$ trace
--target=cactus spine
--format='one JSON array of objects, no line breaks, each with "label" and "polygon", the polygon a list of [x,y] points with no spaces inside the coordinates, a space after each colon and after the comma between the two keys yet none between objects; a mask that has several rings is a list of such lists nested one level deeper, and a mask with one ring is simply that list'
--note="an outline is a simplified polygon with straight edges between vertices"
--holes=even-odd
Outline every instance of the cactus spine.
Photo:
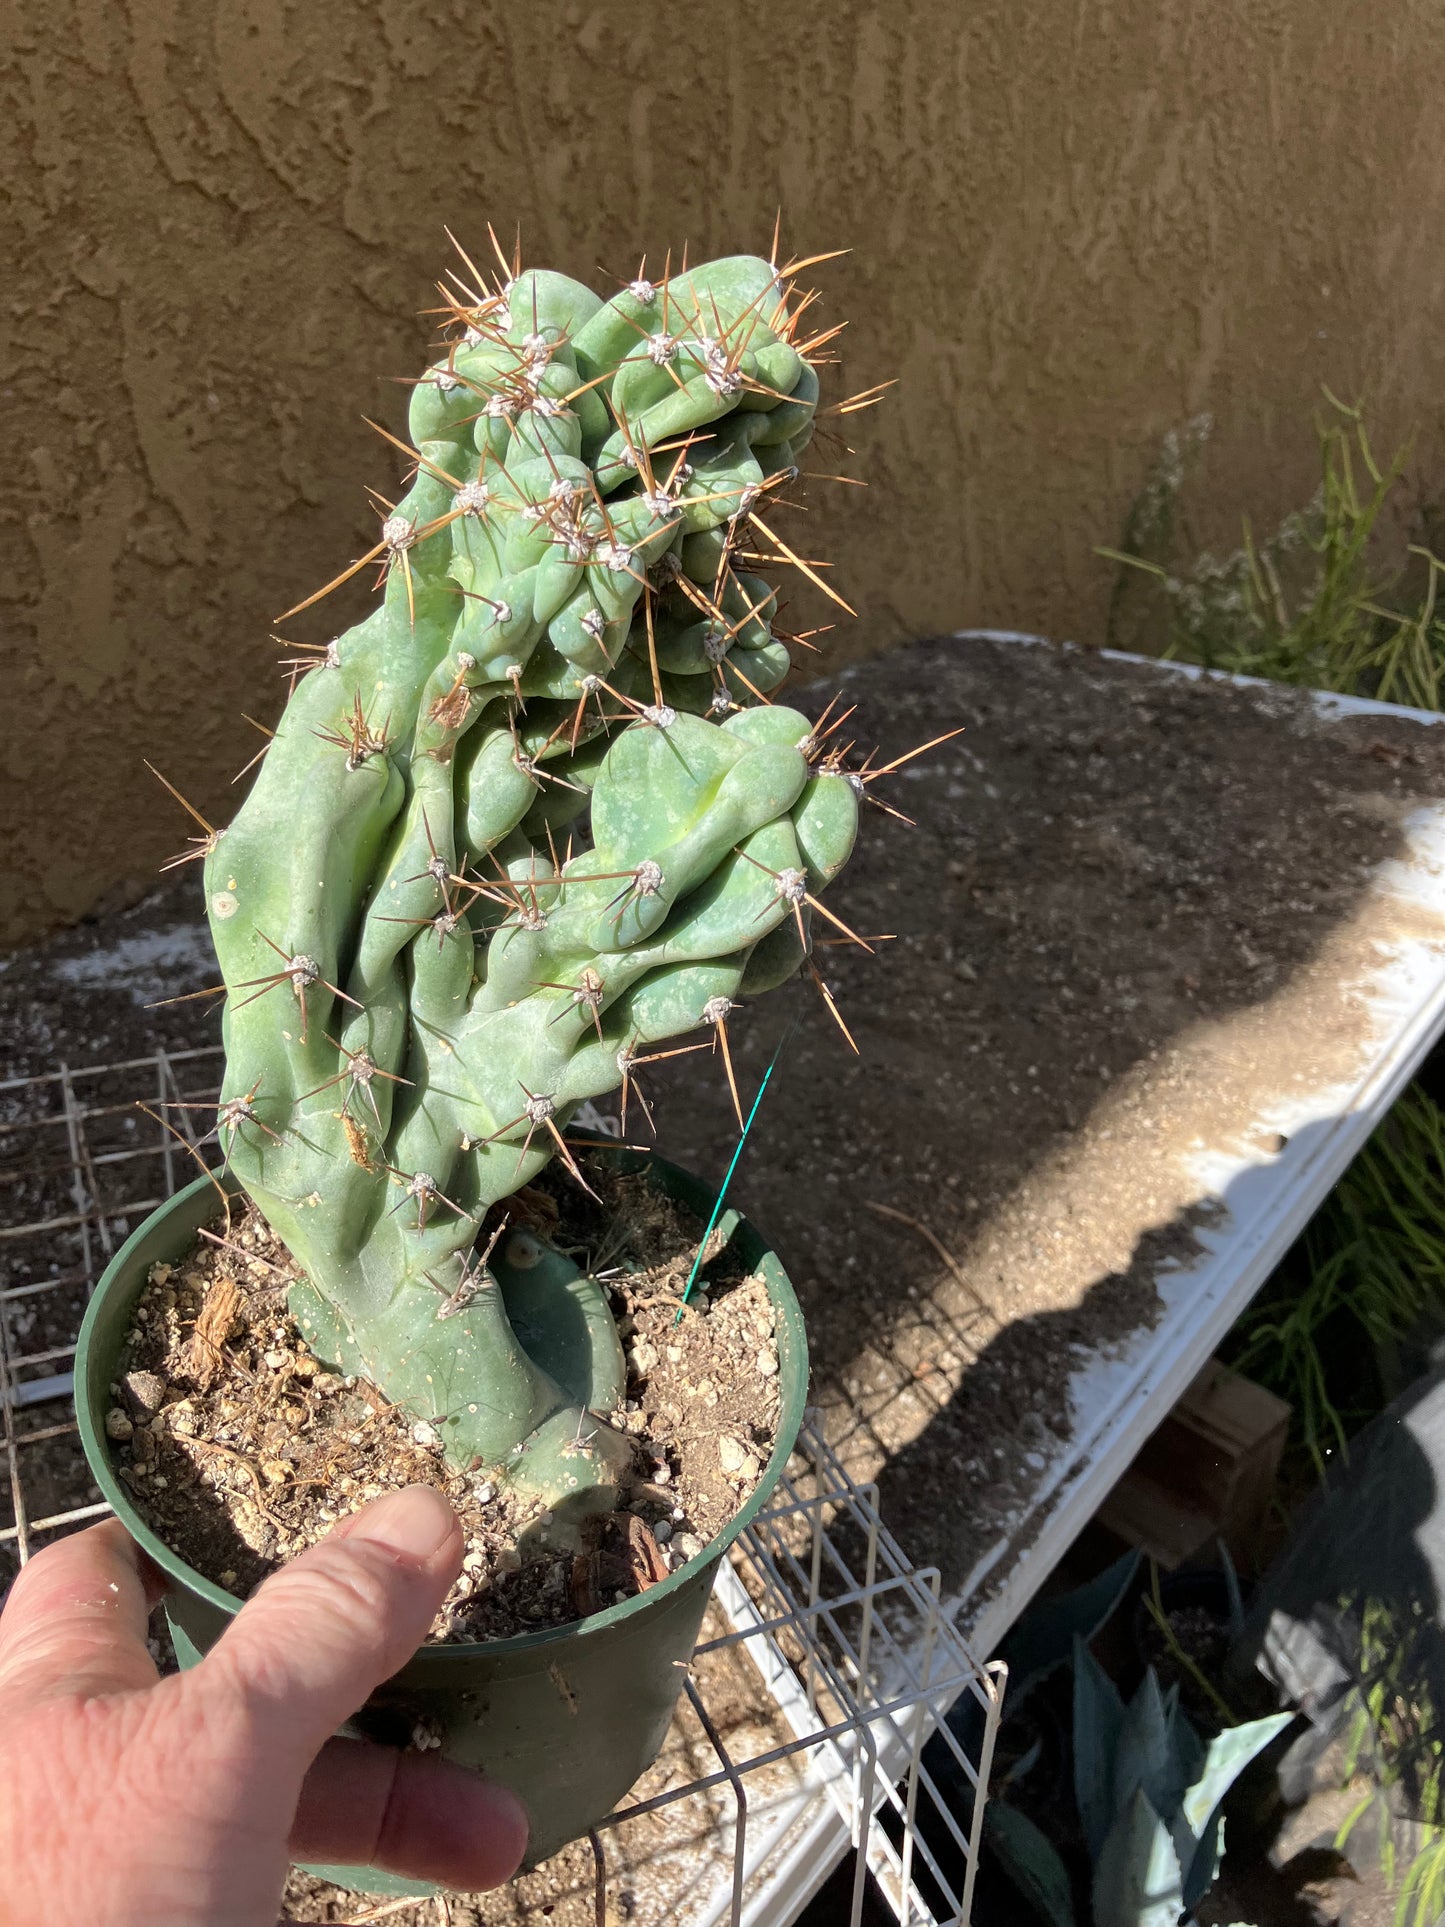
[{"label": "cactus spine", "polygon": [[[414,478],[367,557],[385,574],[380,606],[305,662],[248,797],[228,828],[207,838],[205,873],[209,917],[227,991],[221,1137],[233,1171],[306,1269],[292,1306],[315,1348],[437,1427],[454,1462],[499,1465],[568,1524],[612,1502],[629,1453],[623,1436],[590,1418],[621,1403],[625,1364],[602,1289],[554,1251],[515,1236],[492,1263],[477,1246],[485,1214],[557,1156],[575,1169],[564,1127],[577,1104],[632,1084],[637,1064],[685,1033],[721,1034],[737,997],[782,983],[805,959],[816,899],[850,855],[861,788],[797,712],[767,700],[790,667],[770,585],[745,565],[761,548],[790,555],[763,515],[812,433],[819,378],[796,342],[801,304],[771,262],[740,256],[625,288],[608,301],[555,272],[519,271],[452,304],[459,335],[413,389],[409,421]],[[585,809],[591,837],[571,856],[557,845]]]}]

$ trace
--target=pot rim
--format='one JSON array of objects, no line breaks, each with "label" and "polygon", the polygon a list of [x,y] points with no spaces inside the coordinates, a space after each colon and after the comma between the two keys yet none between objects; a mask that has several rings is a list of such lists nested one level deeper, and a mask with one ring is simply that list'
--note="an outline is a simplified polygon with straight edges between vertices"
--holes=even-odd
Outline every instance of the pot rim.
[{"label": "pot rim", "polygon": [[[717,1561],[769,1500],[793,1451],[806,1406],[809,1366],[803,1317],[790,1280],[771,1245],[741,1214],[728,1210],[718,1222],[734,1217],[733,1231],[749,1230],[764,1248],[754,1268],[764,1279],[770,1298],[787,1318],[799,1356],[783,1366],[779,1431],[771,1455],[751,1496],[701,1552],[655,1585],[622,1602],[567,1624],[495,1639],[424,1643],[407,1665],[437,1661],[450,1665],[467,1656],[522,1656],[620,1624],[655,1607]],[[168,1578],[233,1618],[245,1601],[199,1573],[162,1539],[138,1511],[111,1458],[110,1441],[96,1422],[89,1391],[100,1361],[92,1353],[103,1304],[126,1285],[137,1252],[159,1221],[186,1208],[202,1192],[226,1184],[232,1195],[243,1195],[241,1183],[224,1172],[203,1174],[164,1200],[128,1237],[104,1269],[87,1305],[75,1352],[75,1408],[81,1439],[91,1473],[117,1518]],[[645,1159],[652,1168],[700,1184],[704,1181],[651,1151],[626,1152]],[[108,1380],[105,1398],[95,1403],[109,1405]]]}]

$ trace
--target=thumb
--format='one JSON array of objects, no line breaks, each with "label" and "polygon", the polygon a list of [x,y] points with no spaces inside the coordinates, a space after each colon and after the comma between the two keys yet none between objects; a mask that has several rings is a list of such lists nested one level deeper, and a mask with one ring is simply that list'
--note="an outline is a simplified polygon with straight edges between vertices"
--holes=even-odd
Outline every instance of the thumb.
[{"label": "thumb", "polygon": [[422,1641],[460,1567],[464,1540],[458,1519],[441,1494],[427,1486],[412,1486],[379,1498],[338,1524],[326,1538],[272,1576],[246,1604],[198,1668],[183,1677],[182,1686],[239,1718],[245,1751],[266,1760],[280,1800],[294,1805],[302,1777],[323,1744],[383,1680],[400,1670]]}]

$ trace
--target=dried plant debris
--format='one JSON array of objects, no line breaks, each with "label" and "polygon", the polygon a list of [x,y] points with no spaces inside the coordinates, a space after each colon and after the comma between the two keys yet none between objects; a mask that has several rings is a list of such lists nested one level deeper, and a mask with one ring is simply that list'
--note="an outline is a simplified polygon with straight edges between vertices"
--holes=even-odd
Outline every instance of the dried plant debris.
[{"label": "dried plant debris", "polygon": [[370,1382],[333,1372],[308,1350],[285,1304],[297,1265],[263,1219],[248,1205],[226,1237],[205,1233],[179,1265],[153,1265],[126,1338],[106,1424],[122,1477],[151,1527],[199,1572],[240,1598],[367,1500],[407,1483],[427,1483],[444,1492],[462,1519],[467,1545],[463,1568],[433,1627],[433,1639],[453,1641],[498,1638],[573,1621],[645,1590],[702,1552],[756,1488],[778,1432],[779,1368],[773,1307],[762,1278],[745,1275],[714,1233],[701,1288],[681,1302],[701,1227],[639,1175],[626,1176],[591,1158],[587,1170],[601,1205],[562,1180],[521,1193],[518,1213],[572,1252],[589,1251],[606,1284],[629,1361],[628,1396],[623,1411],[588,1417],[635,1440],[634,1470],[622,1510],[596,1523],[580,1553],[544,1544],[550,1517],[514,1494],[495,1467],[449,1467],[437,1429],[389,1403]]}]

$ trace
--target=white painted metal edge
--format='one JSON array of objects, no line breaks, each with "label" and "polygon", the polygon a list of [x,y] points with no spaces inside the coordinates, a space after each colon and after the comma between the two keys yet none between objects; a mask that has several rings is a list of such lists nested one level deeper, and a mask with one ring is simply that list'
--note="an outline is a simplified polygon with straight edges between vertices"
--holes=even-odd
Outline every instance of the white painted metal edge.
[{"label": "white painted metal edge", "polygon": [[[1035,1535],[993,1597],[971,1618],[969,1600],[1010,1547],[1005,1541],[988,1554],[948,1604],[978,1654],[992,1653],[1173,1403],[1181,1395],[1384,1116],[1445,1025],[1445,959],[1420,940],[1406,940],[1365,985],[1381,1028],[1378,1053],[1354,1085],[1311,1094],[1302,1107],[1261,1121],[1288,1140],[1280,1155],[1200,1168],[1201,1192],[1230,1193],[1227,1219],[1200,1235],[1201,1260],[1159,1281],[1166,1308],[1157,1325],[1103,1367],[1086,1368],[1074,1379],[1075,1432],[1067,1448],[1045,1467],[1031,1502],[1016,1521],[1012,1539]],[[849,1846],[849,1830],[821,1785],[815,1822],[778,1863],[751,1878],[743,1919],[752,1927],[787,1927],[817,1892]],[[1419,862],[1391,867],[1390,888],[1445,911],[1445,818],[1444,807],[1418,810],[1406,828]],[[1445,720],[1438,713],[1309,691],[1316,709],[1326,717],[1375,714],[1432,726]],[[1079,653],[1183,676],[1275,690],[1279,685],[1182,663],[1080,648]],[[1043,646],[1048,640],[1022,631],[964,630],[953,638]],[[1333,1099],[1340,1108],[1323,1117],[1319,1107]]]}]

